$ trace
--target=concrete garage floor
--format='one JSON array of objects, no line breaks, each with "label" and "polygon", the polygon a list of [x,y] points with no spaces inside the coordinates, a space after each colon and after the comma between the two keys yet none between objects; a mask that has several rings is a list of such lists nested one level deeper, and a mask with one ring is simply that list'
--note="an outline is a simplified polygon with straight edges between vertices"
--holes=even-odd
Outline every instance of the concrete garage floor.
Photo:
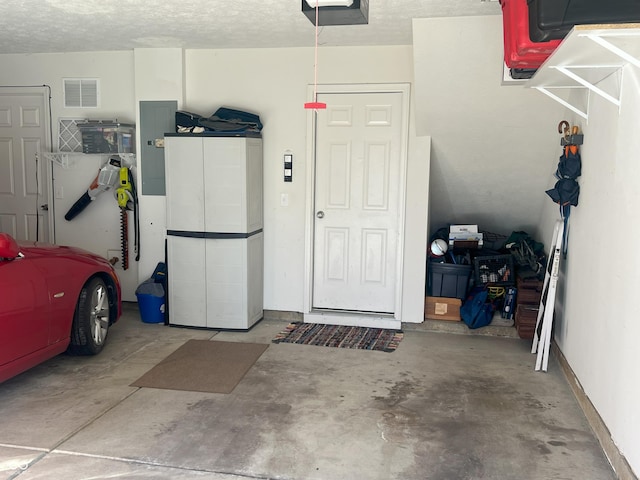
[{"label": "concrete garage floor", "polygon": [[25,480],[42,479],[278,479],[369,480],[554,479],[607,480],[615,477],[553,356],[547,373],[533,372],[535,357],[529,353],[530,342],[521,339],[428,332],[419,326],[408,328],[397,351],[388,353],[272,343],[231,394],[212,394],[129,387],[132,382],[190,338],[268,343],[287,323],[263,320],[248,333],[204,331],[141,323],[135,304],[127,304],[124,318],[111,330],[108,346],[96,357],[61,356],[0,385],[0,478]]}]

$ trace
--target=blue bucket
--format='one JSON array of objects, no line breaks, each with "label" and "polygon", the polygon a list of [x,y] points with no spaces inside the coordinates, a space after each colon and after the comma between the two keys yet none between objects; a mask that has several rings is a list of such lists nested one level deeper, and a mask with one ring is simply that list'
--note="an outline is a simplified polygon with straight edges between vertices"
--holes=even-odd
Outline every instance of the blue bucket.
[{"label": "blue bucket", "polygon": [[147,323],[163,323],[164,321],[165,303],[164,296],[157,296],[150,294],[142,294],[136,294],[138,302],[142,322]]}]

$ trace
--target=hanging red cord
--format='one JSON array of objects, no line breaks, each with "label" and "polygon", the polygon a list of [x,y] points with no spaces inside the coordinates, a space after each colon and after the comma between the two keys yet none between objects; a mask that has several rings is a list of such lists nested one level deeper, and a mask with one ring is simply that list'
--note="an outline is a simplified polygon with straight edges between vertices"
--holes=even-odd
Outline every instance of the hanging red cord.
[{"label": "hanging red cord", "polygon": [[320,1],[316,0],[315,11],[315,46],[314,69],[314,101],[305,103],[304,106],[305,109],[326,109],[326,103],[320,102],[317,101],[317,84],[318,50],[318,31],[319,15],[318,11],[319,7],[319,2]]}]

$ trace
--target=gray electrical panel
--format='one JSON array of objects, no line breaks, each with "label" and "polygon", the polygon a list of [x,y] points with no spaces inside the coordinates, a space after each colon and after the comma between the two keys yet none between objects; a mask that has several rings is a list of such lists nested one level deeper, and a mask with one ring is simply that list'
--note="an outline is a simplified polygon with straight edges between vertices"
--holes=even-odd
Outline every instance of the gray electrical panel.
[{"label": "gray electrical panel", "polygon": [[140,101],[140,120],[139,131],[141,148],[140,157],[142,188],[142,195],[165,195],[166,190],[165,185],[164,133],[175,131],[175,115],[177,108],[177,101]]}]

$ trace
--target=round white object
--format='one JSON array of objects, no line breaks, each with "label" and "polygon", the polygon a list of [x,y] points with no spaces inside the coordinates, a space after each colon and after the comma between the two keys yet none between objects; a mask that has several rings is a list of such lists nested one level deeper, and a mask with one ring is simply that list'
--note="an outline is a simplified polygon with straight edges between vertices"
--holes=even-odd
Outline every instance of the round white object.
[{"label": "round white object", "polygon": [[442,239],[436,239],[431,243],[430,250],[431,248],[431,253],[435,256],[444,256],[448,249],[448,245],[446,241]]}]

